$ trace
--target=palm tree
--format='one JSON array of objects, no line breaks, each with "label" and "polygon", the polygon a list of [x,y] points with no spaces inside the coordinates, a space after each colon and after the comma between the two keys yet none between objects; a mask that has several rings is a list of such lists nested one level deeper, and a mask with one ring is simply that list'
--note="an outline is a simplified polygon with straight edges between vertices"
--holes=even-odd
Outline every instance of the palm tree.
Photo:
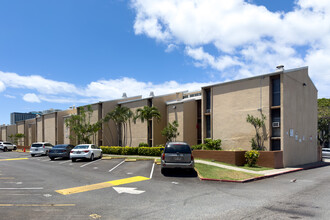
[{"label": "palm tree", "polygon": [[[109,120],[110,120],[114,121],[117,130],[118,144],[119,146],[126,145],[126,135],[127,127],[127,123],[128,121],[130,126],[130,119],[133,118],[133,113],[128,107],[122,106],[116,106],[116,108],[110,112],[108,112],[105,116],[103,120],[105,122],[109,122]],[[124,134],[122,137],[122,130]]]},{"label": "palm tree", "polygon": [[135,124],[136,122],[137,121],[135,120],[140,119],[143,124],[145,119],[146,120],[148,121],[147,130],[148,128],[148,142],[149,148],[152,144],[149,142],[150,138],[152,125],[152,121],[150,121],[154,118],[158,120],[156,121],[159,121],[161,117],[161,115],[158,109],[154,106],[150,107],[151,106],[145,106],[142,108],[138,108],[136,111],[136,113],[134,118],[133,120]]}]

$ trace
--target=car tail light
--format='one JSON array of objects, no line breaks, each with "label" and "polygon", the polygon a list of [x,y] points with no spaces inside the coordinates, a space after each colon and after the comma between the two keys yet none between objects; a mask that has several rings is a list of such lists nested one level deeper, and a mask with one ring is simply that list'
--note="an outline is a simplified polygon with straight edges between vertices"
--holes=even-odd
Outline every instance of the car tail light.
[{"label": "car tail light", "polygon": [[73,153],[75,151],[71,150],[70,153]]},{"label": "car tail light", "polygon": [[45,145],[43,145],[43,148],[45,148]]},{"label": "car tail light", "polygon": [[66,150],[62,150],[62,152],[66,152]]},{"label": "car tail light", "polygon": [[85,150],[82,152],[88,153],[89,151],[90,150]]},{"label": "car tail light", "polygon": [[194,159],[193,155],[191,153],[191,161],[195,160]]},{"label": "car tail light", "polygon": [[162,156],[162,160],[165,160],[165,153],[163,153]]}]

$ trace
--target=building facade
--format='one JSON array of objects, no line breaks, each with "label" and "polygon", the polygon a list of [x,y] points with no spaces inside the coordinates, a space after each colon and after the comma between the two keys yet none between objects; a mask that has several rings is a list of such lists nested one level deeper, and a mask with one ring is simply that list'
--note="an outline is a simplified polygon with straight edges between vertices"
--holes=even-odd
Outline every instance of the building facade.
[{"label": "building facade", "polygon": [[[155,106],[161,114],[161,120],[153,119],[143,122],[138,119],[135,123],[131,122],[129,127],[118,129],[113,121],[104,122],[101,129],[89,140],[94,144],[108,146],[126,145],[131,146],[138,146],[140,142],[147,143],[151,146],[163,145],[166,141],[165,137],[161,135],[161,131],[170,123],[175,121],[179,123],[177,141],[185,141],[191,145],[200,144],[205,138],[222,139],[222,149],[227,150],[251,150],[251,140],[255,135],[254,127],[246,121],[247,115],[258,117],[265,116],[265,125],[262,129],[265,149],[269,151],[283,151],[283,166],[291,166],[318,161],[317,134],[317,90],[308,75],[308,67],[288,70],[280,69],[272,73],[240,80],[205,86],[199,91],[191,92],[183,91],[156,97],[152,92],[149,97],[136,96],[128,98],[125,96],[120,99],[91,104],[92,112],[89,123],[97,123],[118,106],[128,107],[133,113],[145,106]],[[54,144],[79,144],[79,140],[70,139],[70,136],[74,136],[70,128],[65,125],[65,119],[74,114],[79,114],[79,108],[87,106],[82,106],[73,109],[45,114],[33,119],[29,119],[10,126],[0,125],[0,139],[8,140],[9,135],[17,133],[25,133],[25,138],[18,144],[27,146],[37,141],[45,141]],[[121,144],[119,140],[124,140]]]}]

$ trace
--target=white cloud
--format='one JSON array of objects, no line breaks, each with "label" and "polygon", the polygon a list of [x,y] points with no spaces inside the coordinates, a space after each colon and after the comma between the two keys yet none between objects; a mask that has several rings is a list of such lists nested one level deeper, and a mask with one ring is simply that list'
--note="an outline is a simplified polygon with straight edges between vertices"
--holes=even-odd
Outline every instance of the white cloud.
[{"label": "white cloud", "polygon": [[[263,6],[258,6],[243,0],[206,0],[160,0],[156,1],[150,0],[131,0],[131,4],[136,12],[134,29],[136,34],[143,34],[158,41],[162,41],[168,45],[173,44],[177,45],[181,44],[185,45],[185,54],[193,59],[196,66],[210,67],[218,71],[221,76],[231,74],[231,79],[235,79],[274,71],[276,65],[284,64],[286,69],[306,66],[310,66],[310,74],[318,89],[320,97],[329,97],[329,92],[327,88],[330,83],[329,77],[330,73],[330,62],[325,61],[329,60],[330,48],[330,2],[326,0],[296,0],[294,9],[289,12],[272,12]],[[212,46],[218,51],[213,53],[205,52],[205,46]],[[233,67],[237,71],[230,71]]]},{"label": "white cloud", "polygon": [[0,82],[0,92],[2,92],[6,89],[5,85],[1,80]]},{"label": "white cloud", "polygon": [[37,95],[33,93],[28,93],[24,95],[23,98],[24,101],[32,103],[40,103],[41,101]]},{"label": "white cloud", "polygon": [[[124,77],[124,78],[104,80],[94,81],[85,86],[79,86],[79,92],[77,92],[77,86],[72,84],[47,79],[40,76],[32,75],[34,76],[22,76],[16,73],[8,73],[0,71],[0,77],[10,77],[5,79],[3,84],[3,88],[20,88],[31,91],[23,96],[23,100],[27,102],[37,103],[44,102],[77,104],[88,103],[92,103],[100,101],[104,101],[121,98],[124,92],[129,96],[135,96],[139,95],[148,96],[152,90],[156,96],[180,91],[188,90],[190,91],[199,90],[201,87],[211,83],[200,83],[194,82],[181,84],[175,81],[168,81],[161,84],[155,84],[151,82],[145,82],[137,81],[136,79]],[[44,83],[44,85],[39,85],[44,88],[40,90],[39,86],[33,86],[30,84],[33,79],[38,79]],[[47,88],[52,85],[56,85],[51,88],[51,93]],[[14,96],[4,95],[8,98],[15,98]]]},{"label": "white cloud", "polygon": [[165,52],[169,53],[175,50],[176,49],[178,49],[178,46],[174,44],[169,44],[166,49]]},{"label": "white cloud", "polygon": [[16,99],[16,97],[8,94],[4,94],[5,97],[8,98],[12,99]]},{"label": "white cloud", "polygon": [[22,76],[15,73],[1,72],[0,70],[0,77],[5,84],[9,87],[16,88],[23,88],[36,90],[41,93],[48,94],[69,93],[74,93],[79,94],[79,90],[73,85],[69,83],[64,82],[60,82],[52,80],[46,79],[43,77],[38,75]]}]

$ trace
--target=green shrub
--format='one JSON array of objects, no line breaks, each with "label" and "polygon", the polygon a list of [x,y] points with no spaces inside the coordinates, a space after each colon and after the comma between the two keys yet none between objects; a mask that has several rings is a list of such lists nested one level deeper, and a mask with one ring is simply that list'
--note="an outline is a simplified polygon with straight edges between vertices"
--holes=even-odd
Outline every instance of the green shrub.
[{"label": "green shrub", "polygon": [[149,147],[148,144],[149,143],[140,142],[142,143],[139,143],[138,147]]},{"label": "green shrub", "polygon": [[206,150],[221,150],[221,140],[219,139],[214,140],[207,138],[204,139],[203,149]]},{"label": "green shrub", "polygon": [[131,147],[125,146],[127,147],[109,146],[101,146],[101,147],[103,154],[107,154],[126,155],[132,155],[151,156],[160,156],[164,148],[165,147]]},{"label": "green shrub", "polygon": [[200,145],[193,145],[192,144],[191,149],[196,150],[202,150],[203,148],[203,144],[198,144]]},{"label": "green shrub", "polygon": [[254,150],[258,150],[258,146],[256,141],[255,138],[252,138],[250,142],[251,144],[251,149]]},{"label": "green shrub", "polygon": [[247,151],[245,154],[246,162],[249,167],[251,167],[255,166],[259,157],[260,153],[258,151],[254,150],[249,150],[251,151]]}]

